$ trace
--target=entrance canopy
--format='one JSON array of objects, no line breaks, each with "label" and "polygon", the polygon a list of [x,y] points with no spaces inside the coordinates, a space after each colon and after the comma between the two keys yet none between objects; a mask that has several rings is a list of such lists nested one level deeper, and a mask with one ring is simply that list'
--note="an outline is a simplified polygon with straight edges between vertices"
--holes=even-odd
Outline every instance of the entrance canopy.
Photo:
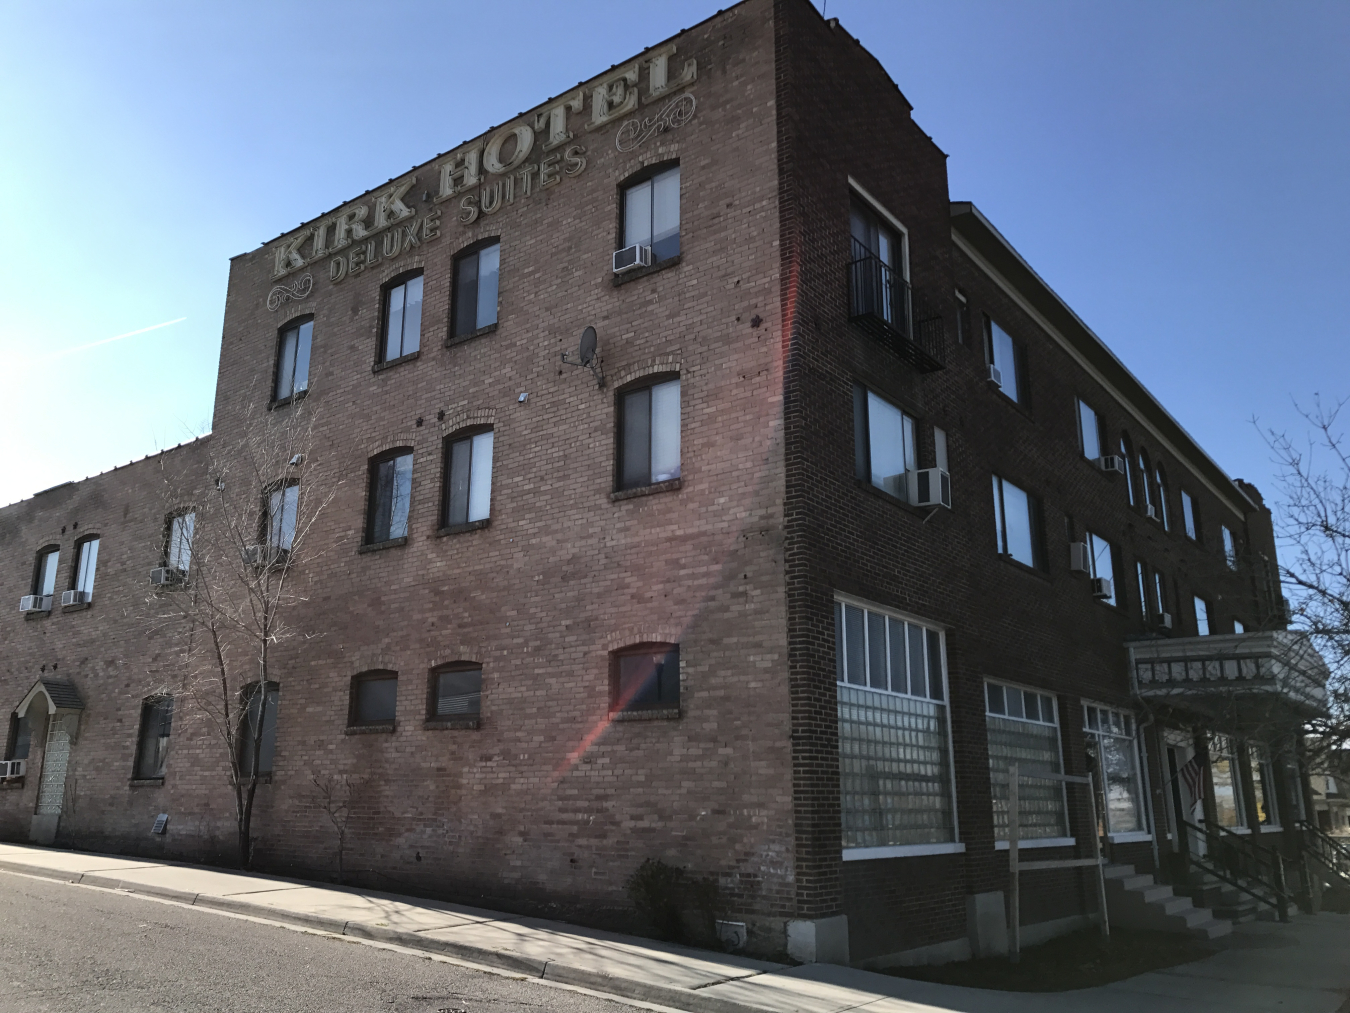
[{"label": "entrance canopy", "polygon": [[51,678],[40,678],[27,693],[15,710],[19,717],[25,716],[31,704],[36,700],[44,701],[47,715],[55,714],[58,710],[77,711],[84,709],[84,703],[74,685],[68,681]]}]

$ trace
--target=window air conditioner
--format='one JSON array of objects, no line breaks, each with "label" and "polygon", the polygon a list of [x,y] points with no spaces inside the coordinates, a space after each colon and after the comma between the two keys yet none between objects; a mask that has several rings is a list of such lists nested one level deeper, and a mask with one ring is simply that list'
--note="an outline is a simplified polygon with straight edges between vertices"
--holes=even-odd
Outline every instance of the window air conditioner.
[{"label": "window air conditioner", "polygon": [[267,565],[277,565],[285,563],[289,555],[289,550],[278,546],[270,545],[255,545],[244,547],[241,551],[241,558],[245,564],[258,566]]},{"label": "window air conditioner", "polygon": [[1071,542],[1069,546],[1070,554],[1070,569],[1076,572],[1091,573],[1091,559],[1088,546],[1085,542]]},{"label": "window air conditioner", "polygon": [[34,595],[21,596],[19,612],[48,612],[51,610],[52,596]]},{"label": "window air conditioner", "polygon": [[1119,455],[1105,455],[1097,459],[1096,463],[1100,470],[1106,473],[1112,473],[1125,474],[1125,462]]},{"label": "window air conditioner", "polygon": [[1113,595],[1112,581],[1108,578],[1094,577],[1091,581],[1092,594],[1094,598],[1103,599],[1110,599]]},{"label": "window air conditioner", "polygon": [[157,586],[174,585],[184,581],[185,575],[182,570],[174,567],[160,567],[152,569],[150,579],[151,584]]},{"label": "window air conditioner", "polygon": [[947,472],[938,468],[908,471],[906,484],[910,494],[910,505],[922,507],[933,507],[940,506],[951,509],[951,497],[950,478]]},{"label": "window air conditioner", "polygon": [[1170,630],[1172,629],[1172,616],[1168,613],[1164,612],[1159,615],[1158,620],[1158,626],[1163,629]]},{"label": "window air conditioner", "polygon": [[62,593],[61,600],[61,606],[68,606],[86,604],[91,600],[91,596],[86,592],[78,590],[69,590]]},{"label": "window air conditioner", "polygon": [[1149,519],[1156,520],[1158,519],[1158,515],[1157,508],[1152,503],[1145,505],[1145,511],[1146,515]]},{"label": "window air conditioner", "polygon": [[0,760],[0,779],[5,778],[10,778],[21,777],[25,775],[26,761],[21,759],[2,761],[4,760]]},{"label": "window air conditioner", "polygon": [[988,378],[991,383],[1001,388],[1002,384],[1001,371],[991,363],[988,367]]},{"label": "window air conditioner", "polygon": [[613,252],[613,273],[618,274],[634,269],[651,265],[651,246],[635,245]]}]

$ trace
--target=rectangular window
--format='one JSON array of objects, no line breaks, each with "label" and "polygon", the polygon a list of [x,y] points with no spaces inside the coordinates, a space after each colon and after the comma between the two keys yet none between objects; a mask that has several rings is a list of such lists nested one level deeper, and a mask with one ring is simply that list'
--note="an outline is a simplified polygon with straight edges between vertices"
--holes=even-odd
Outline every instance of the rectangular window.
[{"label": "rectangular window", "polygon": [[1028,566],[1043,568],[1044,564],[1040,534],[1040,506],[1038,500],[1013,484],[995,475],[993,479],[993,488],[998,551]]},{"label": "rectangular window", "polygon": [[620,393],[620,463],[620,489],[639,488],[680,477],[680,382],[679,378]]},{"label": "rectangular window", "polygon": [[1245,625],[1238,619],[1233,619],[1234,633],[1237,634],[1242,634],[1246,632]]},{"label": "rectangular window", "polygon": [[283,401],[307,390],[313,323],[311,319],[282,330],[278,343],[278,355],[274,396],[277,402]]},{"label": "rectangular window", "polygon": [[268,498],[267,522],[268,546],[288,551],[293,547],[297,524],[299,485],[289,485],[272,490]]},{"label": "rectangular window", "polygon": [[1201,636],[1206,636],[1210,634],[1209,613],[1209,609],[1207,603],[1197,596],[1193,598],[1195,613],[1197,630],[1197,634]]},{"label": "rectangular window", "polygon": [[[1020,774],[1039,772],[1063,774],[1055,698],[1046,694],[986,681],[986,719],[989,742],[989,757],[994,803],[995,839],[1008,840],[1009,810],[1008,778],[1010,765],[1017,762]],[[1019,782],[1019,840],[1067,837],[1067,816],[1066,795],[1061,781],[1027,779]]]},{"label": "rectangular window", "polygon": [[500,260],[500,243],[494,243],[460,256],[455,263],[454,320],[453,337],[465,336],[496,323],[498,318],[498,291]]},{"label": "rectangular window", "polygon": [[956,322],[957,341],[962,344],[968,343],[969,325],[969,311],[968,302],[963,292],[958,288],[955,293],[957,313]]},{"label": "rectangular window", "polygon": [[429,718],[434,719],[457,718],[476,718],[481,712],[482,668],[477,666],[457,664],[432,674],[432,694]]},{"label": "rectangular window", "polygon": [[1257,821],[1260,826],[1274,828],[1280,825],[1277,807],[1277,797],[1275,793],[1275,779],[1274,768],[1265,749],[1255,745],[1248,745],[1248,759],[1252,775],[1257,812]]},{"label": "rectangular window", "polygon": [[174,516],[170,519],[165,558],[165,565],[185,575],[189,572],[190,565],[193,533],[195,526],[195,512],[188,512]]},{"label": "rectangular window", "polygon": [[36,595],[50,596],[54,594],[60,555],[60,548],[48,548],[40,552],[36,564],[32,593]]},{"label": "rectangular window", "polygon": [[907,336],[911,336],[907,254],[905,234],[888,226],[878,214],[858,200],[854,200],[850,212],[851,254],[850,271],[850,312],[853,317],[877,317]]},{"label": "rectangular window", "polygon": [[1085,457],[1094,461],[1102,456],[1102,446],[1099,420],[1095,411],[1081,400],[1077,400],[1080,446]]},{"label": "rectangular window", "polygon": [[134,775],[136,779],[164,778],[173,714],[173,697],[163,697],[143,702]]},{"label": "rectangular window", "polygon": [[366,544],[376,544],[407,536],[413,461],[413,452],[401,450],[381,459],[377,459],[371,464],[367,535]]},{"label": "rectangular window", "polygon": [[1003,393],[1016,403],[1021,401],[1022,378],[1020,374],[1020,350],[1012,337],[990,318],[986,317],[986,351],[988,363],[998,370],[1000,387]]},{"label": "rectangular window", "polygon": [[256,772],[258,776],[270,775],[273,770],[273,758],[275,754],[279,687],[276,683],[269,683],[266,693],[261,692],[259,684],[254,683],[245,690],[246,715],[240,730],[239,753],[239,769],[242,777],[251,777]]},{"label": "rectangular window", "polygon": [[906,499],[906,472],[917,467],[914,421],[899,409],[860,385],[855,385],[855,435],[859,442],[855,452],[858,474],[876,487],[897,498]]},{"label": "rectangular window", "polygon": [[1198,528],[1196,511],[1192,497],[1183,489],[1181,493],[1181,500],[1185,535],[1192,540],[1198,541]]},{"label": "rectangular window", "polygon": [[651,247],[653,263],[669,259],[680,254],[680,170],[677,165],[649,179],[625,188],[623,196],[624,226],[624,247],[639,245]]},{"label": "rectangular window", "polygon": [[906,846],[948,843],[956,840],[942,633],[937,629],[851,604],[836,602],[835,611],[842,824],[844,849]]},{"label": "rectangular window", "polygon": [[1123,434],[1120,441],[1120,453],[1124,466],[1128,501],[1131,506],[1136,505],[1134,486],[1132,460],[1128,443]]},{"label": "rectangular window", "polygon": [[1085,730],[1089,752],[1095,762],[1099,779],[1097,787],[1102,802],[1100,810],[1107,832],[1113,834],[1146,832],[1145,814],[1134,721],[1130,714],[1107,708],[1084,704],[1083,709]]},{"label": "rectangular window", "polygon": [[1139,597],[1141,608],[1141,614],[1146,621],[1149,615],[1148,595],[1146,589],[1147,585],[1144,564],[1138,561],[1136,565],[1138,584]]},{"label": "rectangular window", "polygon": [[1095,578],[1102,578],[1110,582],[1111,594],[1101,599],[1112,605],[1117,605],[1117,592],[1115,586],[1113,567],[1113,548],[1106,540],[1090,532],[1087,536],[1091,566],[1091,576]]},{"label": "rectangular window", "polygon": [[391,361],[419,350],[423,292],[423,276],[417,275],[387,289],[385,296],[384,316],[385,324],[380,361],[385,362]]},{"label": "rectangular window", "polygon": [[1214,801],[1218,824],[1231,829],[1245,825],[1244,810],[1236,757],[1231,741],[1225,736],[1213,735],[1209,745],[1211,775],[1214,791]]},{"label": "rectangular window", "polygon": [[10,726],[4,759],[28,759],[31,742],[31,721],[27,711],[22,717],[15,713],[11,714]]},{"label": "rectangular window", "polygon": [[611,657],[611,712],[627,712],[677,709],[680,705],[679,646],[674,644],[641,644],[615,652]]},{"label": "rectangular window", "polygon": [[1226,526],[1221,526],[1221,531],[1224,555],[1226,563],[1230,569],[1237,570],[1237,551],[1235,539],[1230,529]]},{"label": "rectangular window", "polygon": [[92,600],[100,538],[92,537],[78,543],[77,550],[77,563],[74,590],[81,592],[81,599],[86,602]]},{"label": "rectangular window", "polygon": [[1166,602],[1165,583],[1164,579],[1161,573],[1155,570],[1153,574],[1153,583],[1155,614],[1160,616],[1167,612]]},{"label": "rectangular window", "polygon": [[947,435],[943,429],[934,426],[933,430],[935,459],[935,466],[945,472],[949,472]]},{"label": "rectangular window", "polygon": [[1164,530],[1170,530],[1170,516],[1166,483],[1164,473],[1160,465],[1155,470],[1159,515],[1160,521]]},{"label": "rectangular window", "polygon": [[491,479],[493,447],[493,431],[487,431],[447,442],[445,467],[446,487],[444,495],[445,509],[442,526],[452,527],[489,519],[490,513]]},{"label": "rectangular window", "polygon": [[397,684],[397,673],[385,671],[375,671],[361,674],[353,678],[349,726],[380,726],[393,724],[396,716]]}]

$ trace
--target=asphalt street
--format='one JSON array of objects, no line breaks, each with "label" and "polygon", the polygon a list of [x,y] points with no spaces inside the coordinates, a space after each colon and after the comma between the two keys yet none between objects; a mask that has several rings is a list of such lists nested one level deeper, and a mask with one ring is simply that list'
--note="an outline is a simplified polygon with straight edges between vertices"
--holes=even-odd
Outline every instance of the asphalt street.
[{"label": "asphalt street", "polygon": [[254,1013],[346,1013],[628,1013],[634,1008],[622,1003],[383,948],[111,892],[0,873],[0,1013],[79,1013],[147,1011]]}]

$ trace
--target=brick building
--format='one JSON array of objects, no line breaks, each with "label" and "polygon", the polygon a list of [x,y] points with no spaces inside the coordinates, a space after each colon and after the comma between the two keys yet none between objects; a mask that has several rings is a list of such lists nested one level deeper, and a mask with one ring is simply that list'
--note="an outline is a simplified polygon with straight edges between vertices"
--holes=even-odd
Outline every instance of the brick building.
[{"label": "brick building", "polygon": [[[1191,823],[1273,835],[1304,806],[1291,734],[1320,705],[1319,664],[1284,627],[1269,513],[1253,487],[1227,477],[973,205],[949,200],[944,153],[912,120],[909,103],[861,44],[803,0],[748,0],[232,261],[211,437],[0,510],[0,596],[25,603],[0,619],[0,706],[14,711],[6,755],[27,765],[0,785],[0,836],[227,863],[238,858],[229,761],[183,687],[183,638],[147,619],[165,595],[188,594],[206,546],[228,544],[201,504],[250,480],[241,459],[256,434],[307,412],[306,449],[248,488],[261,515],[252,560],[264,570],[296,533],[291,488],[324,491],[295,580],[304,590],[269,661],[274,694],[252,834],[256,866],[328,877],[340,845],[317,785],[345,775],[351,815],[341,845],[352,882],[618,926],[634,924],[625,881],[648,858],[714,881],[720,931],[755,952],[870,963],[952,959],[998,949],[1008,880],[1006,768],[1105,776],[1103,840],[1113,859],[1165,874]],[[1089,800],[1080,788],[1041,780],[1022,787],[1021,843],[1047,858],[1091,855]],[[1075,868],[1022,876],[1024,940],[1089,923],[1098,908],[1093,879]]]}]

